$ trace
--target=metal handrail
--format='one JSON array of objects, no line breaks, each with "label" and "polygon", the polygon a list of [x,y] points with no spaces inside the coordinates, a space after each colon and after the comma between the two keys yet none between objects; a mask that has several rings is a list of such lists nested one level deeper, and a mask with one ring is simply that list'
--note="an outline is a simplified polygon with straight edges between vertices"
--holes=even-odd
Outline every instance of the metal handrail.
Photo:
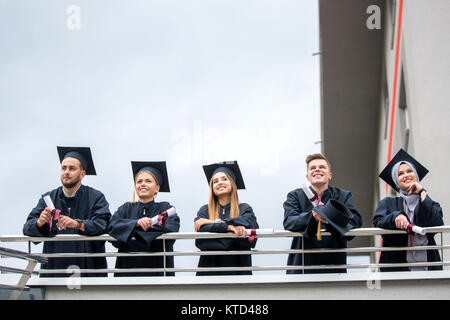
[{"label": "metal handrail", "polygon": [[[33,237],[22,235],[4,235],[0,236],[0,242],[37,242],[60,241],[117,241],[115,238],[107,234],[96,236],[85,236],[77,234],[63,234],[50,237]],[[202,239],[217,238],[239,238],[233,233],[222,233],[200,232],[171,232],[160,235],[157,239],[162,240]],[[347,232],[345,236],[351,237],[358,236],[370,236],[392,234],[404,234],[405,230],[394,230],[378,228],[356,228]],[[299,237],[303,237],[301,233],[284,230],[274,230],[274,232],[270,234],[263,234],[256,236],[260,238]],[[450,226],[436,226],[434,227],[426,227],[427,233],[450,233]],[[328,232],[324,231],[321,234],[325,236],[332,235]]]},{"label": "metal handrail", "polygon": [[[386,251],[427,250],[433,249],[442,251],[442,261],[444,250],[450,249],[450,245],[444,245],[442,234],[450,232],[450,226],[426,227],[427,233],[441,233],[441,245],[414,247],[365,247],[332,249],[328,248],[312,249],[261,250],[225,251],[191,251],[179,252],[175,251],[151,252],[136,252],[120,253],[116,252],[94,253],[67,253],[45,254],[29,254],[33,257],[51,258],[77,257],[95,257],[160,256],[191,256],[214,255],[242,255],[249,254],[253,255],[266,254],[286,254],[295,253],[299,254],[335,252],[358,253],[372,253]],[[160,272],[191,272],[216,271],[232,271],[296,270],[321,269],[339,269],[393,267],[416,266],[450,266],[450,261],[397,264],[354,264],[317,266],[319,265],[305,266],[276,266],[226,267],[200,268],[169,268],[165,266],[160,268],[119,269],[115,268],[101,269],[80,269],[79,273],[111,273]],[[26,242],[67,241],[108,241],[113,242],[118,240],[108,235],[90,236],[84,236],[76,234],[71,235],[65,234],[52,237],[36,237],[7,235],[0,237],[1,242]],[[185,232],[167,233],[160,235],[157,239],[164,240],[185,240],[227,238],[238,238],[234,233]],[[378,228],[360,228],[351,230],[344,235],[349,237],[362,236],[373,236],[389,234],[404,234],[404,230],[390,230]],[[301,233],[284,230],[276,230],[270,234],[263,234],[256,236],[260,238],[303,237]],[[39,274],[68,274],[66,269],[40,269]],[[332,235],[324,231],[322,236]]]},{"label": "metal handrail", "polygon": [[32,274],[39,274],[39,272],[34,270],[37,263],[45,263],[49,260],[41,255],[36,255],[8,248],[0,247],[0,255],[15,258],[23,259],[28,261],[27,267],[24,269],[15,268],[3,266],[0,266],[0,271],[4,272],[21,274],[21,276],[17,284],[18,285],[12,285],[0,284],[0,289],[6,289],[13,290],[10,297],[10,300],[17,300],[22,292],[29,289],[26,284]]}]

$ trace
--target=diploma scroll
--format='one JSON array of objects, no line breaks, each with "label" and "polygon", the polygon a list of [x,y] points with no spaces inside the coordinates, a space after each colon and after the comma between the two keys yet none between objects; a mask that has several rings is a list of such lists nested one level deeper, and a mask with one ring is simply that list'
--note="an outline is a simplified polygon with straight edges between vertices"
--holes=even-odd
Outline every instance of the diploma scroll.
[{"label": "diploma scroll", "polygon": [[314,207],[318,205],[318,201],[319,201],[316,197],[315,199],[315,195],[308,186],[304,185],[301,188],[310,201],[313,203]]},{"label": "diploma scroll", "polygon": [[425,235],[426,233],[426,228],[423,228],[412,224],[408,224],[406,228],[405,229],[409,234],[414,233],[420,234],[421,235]]},{"label": "diploma scroll", "polygon": [[175,207],[172,207],[167,210],[158,214],[158,215],[151,218],[152,222],[152,225],[158,225],[164,227],[165,227],[165,223],[168,217],[176,213],[176,211]]},{"label": "diploma scroll", "polygon": [[274,229],[246,229],[247,235],[247,236],[258,235],[266,234],[270,234],[274,233]]},{"label": "diploma scroll", "polygon": [[52,227],[52,222],[54,219],[57,223],[61,211],[58,209],[56,209],[49,195],[48,195],[43,198],[46,205],[51,211],[52,213],[52,219],[49,221],[50,231]]},{"label": "diploma scroll", "polygon": [[265,234],[269,234],[274,233],[274,229],[247,229],[246,231],[248,238],[249,236],[248,240],[251,244],[254,241],[257,235]]},{"label": "diploma scroll", "polygon": [[46,205],[51,211],[55,210],[54,204],[53,203],[49,195],[48,195],[43,198],[45,203],[46,203]]},{"label": "diploma scroll", "polygon": [[[314,194],[308,186],[304,185],[301,187],[303,191],[315,208],[321,201],[321,199],[319,194]],[[321,232],[321,223],[322,222],[318,221],[317,231],[316,236],[319,241],[322,239]]]}]

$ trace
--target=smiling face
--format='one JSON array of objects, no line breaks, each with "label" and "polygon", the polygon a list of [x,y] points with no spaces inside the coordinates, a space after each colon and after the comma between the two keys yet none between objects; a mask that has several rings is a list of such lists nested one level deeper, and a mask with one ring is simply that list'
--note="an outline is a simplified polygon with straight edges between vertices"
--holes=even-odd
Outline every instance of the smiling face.
[{"label": "smiling face", "polygon": [[212,184],[212,188],[215,195],[218,197],[225,195],[230,195],[232,191],[232,186],[231,181],[227,175],[223,172],[218,172],[213,176],[211,180]]},{"label": "smiling face", "polygon": [[153,200],[155,196],[159,191],[160,187],[157,183],[153,175],[146,171],[144,171],[137,174],[135,182],[135,189],[140,201],[145,203]]},{"label": "smiling face", "polygon": [[307,173],[306,178],[313,186],[318,185],[328,185],[329,181],[331,180],[332,176],[329,166],[326,160],[322,159],[314,159],[309,162],[307,169]]},{"label": "smiling face", "polygon": [[417,178],[413,170],[409,165],[404,163],[399,166],[398,173],[398,183],[400,188],[404,190],[408,190],[409,187],[415,182],[417,182]]}]

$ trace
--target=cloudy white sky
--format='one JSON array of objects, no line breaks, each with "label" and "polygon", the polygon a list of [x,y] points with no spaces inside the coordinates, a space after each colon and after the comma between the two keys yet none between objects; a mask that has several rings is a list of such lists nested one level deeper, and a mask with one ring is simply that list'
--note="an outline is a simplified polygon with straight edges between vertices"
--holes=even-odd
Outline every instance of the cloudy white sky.
[{"label": "cloudy white sky", "polygon": [[[320,92],[319,57],[311,55],[319,50],[318,3],[310,0],[178,0],[87,1],[0,0],[0,145],[2,152],[0,171],[0,193],[2,202],[0,235],[22,234],[22,227],[28,214],[43,193],[59,186],[59,163],[56,146],[90,146],[98,176],[88,176],[82,182],[104,192],[113,213],[123,202],[131,200],[133,187],[130,161],[167,161],[171,193],[160,193],[157,200],[172,202],[181,217],[181,231],[193,232],[193,220],[198,209],[207,202],[208,189],[201,165],[224,160],[238,160],[248,189],[240,192],[241,202],[247,202],[254,208],[260,227],[282,229],[283,205],[287,193],[305,182],[304,157],[320,149]],[[261,239],[256,248],[289,248],[291,239],[275,240]],[[193,241],[178,241],[175,250],[194,250]],[[178,266],[196,264],[196,259],[179,261]],[[254,265],[268,265],[262,257],[255,257]],[[281,256],[276,264],[285,264],[287,256]],[[0,244],[26,250],[25,246]]]}]

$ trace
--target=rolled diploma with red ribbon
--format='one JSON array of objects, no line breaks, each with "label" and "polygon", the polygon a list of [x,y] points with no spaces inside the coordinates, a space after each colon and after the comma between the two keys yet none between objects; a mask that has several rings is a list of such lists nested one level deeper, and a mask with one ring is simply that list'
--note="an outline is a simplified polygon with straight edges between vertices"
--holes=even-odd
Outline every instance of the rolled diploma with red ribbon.
[{"label": "rolled diploma with red ribbon", "polygon": [[318,202],[318,199],[312,200],[310,199],[313,199],[315,195],[310,189],[308,186],[305,185],[301,187],[301,188],[310,201],[312,202],[314,206],[317,206]]},{"label": "rolled diploma with red ribbon", "polygon": [[52,211],[55,210],[54,204],[53,203],[49,195],[48,195],[43,198],[45,202],[47,207]]},{"label": "rolled diploma with red ribbon", "polygon": [[159,224],[159,216],[162,216],[167,214],[167,218],[168,217],[176,213],[176,211],[175,207],[172,207],[167,210],[151,218],[152,222],[152,225],[156,225]]},{"label": "rolled diploma with red ribbon", "polygon": [[268,234],[270,234],[274,233],[274,229],[246,229],[247,235],[247,236],[251,236],[253,232],[254,235]]},{"label": "rolled diploma with red ribbon", "polygon": [[409,224],[408,224],[406,228],[406,231],[410,232],[414,232],[421,235],[425,235],[426,233],[426,228],[423,228],[415,225]]},{"label": "rolled diploma with red ribbon", "polygon": [[248,237],[248,241],[251,243],[254,241],[257,235],[266,234],[270,234],[274,232],[274,230],[272,229],[246,229],[246,233]]},{"label": "rolled diploma with red ribbon", "polygon": [[46,205],[51,211],[52,213],[52,218],[49,223],[50,229],[51,229],[53,220],[58,221],[60,212],[60,210],[56,209],[49,195],[48,195],[43,198]]}]

